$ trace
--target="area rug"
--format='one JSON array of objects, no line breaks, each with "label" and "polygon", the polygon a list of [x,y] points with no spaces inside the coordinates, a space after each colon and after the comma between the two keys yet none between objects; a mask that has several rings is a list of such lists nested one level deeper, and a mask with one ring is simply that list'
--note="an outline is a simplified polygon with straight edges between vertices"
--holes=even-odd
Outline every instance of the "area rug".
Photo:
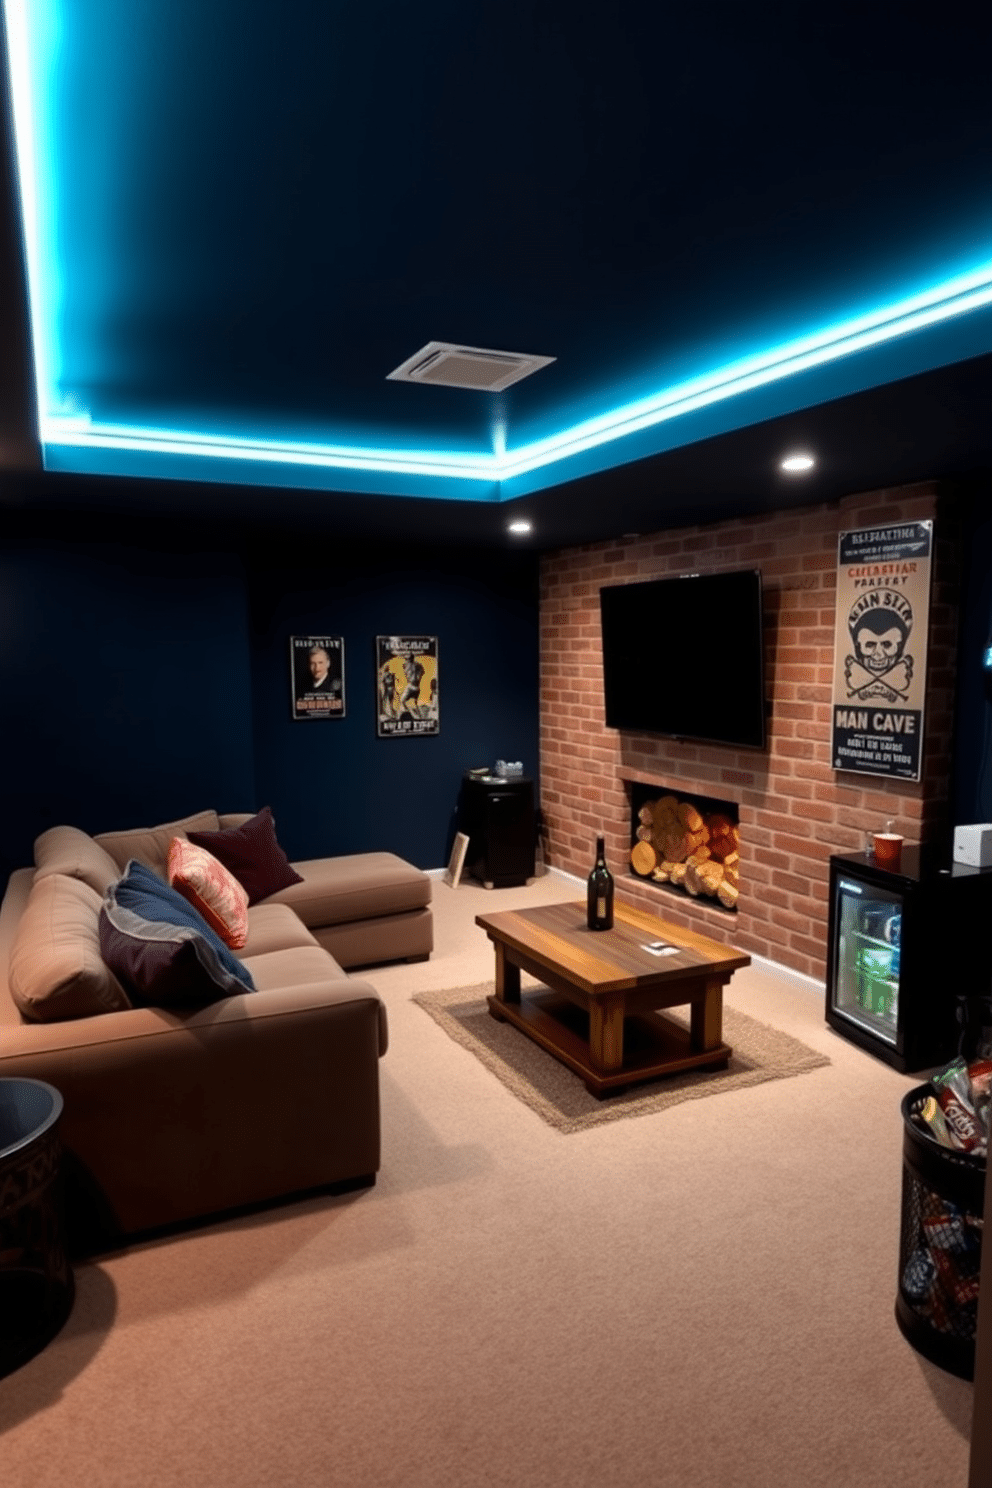
[{"label": "area rug", "polygon": [[[792,1037],[732,1008],[723,1007],[723,1038],[733,1051],[727,1070],[685,1072],[635,1087],[601,1101],[589,1093],[579,1077],[510,1024],[499,1022],[489,1014],[486,998],[493,990],[492,982],[476,986],[415,994],[412,1000],[425,1010],[453,1040],[470,1051],[519,1099],[564,1135],[614,1120],[658,1112],[676,1104],[779,1079],[793,1077],[830,1064],[829,1058]],[[678,1021],[680,1014],[670,1009],[667,1015]]]}]

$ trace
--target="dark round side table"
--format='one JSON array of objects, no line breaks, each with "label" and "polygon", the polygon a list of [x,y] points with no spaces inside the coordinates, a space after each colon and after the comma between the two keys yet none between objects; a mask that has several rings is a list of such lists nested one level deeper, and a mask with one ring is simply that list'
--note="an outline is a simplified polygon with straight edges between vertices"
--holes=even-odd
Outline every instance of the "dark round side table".
[{"label": "dark round side table", "polygon": [[0,1078],[0,1377],[9,1374],[40,1352],[62,1328],[71,1311],[74,1295],[74,1278],[66,1253],[59,1127],[63,1106],[62,1096],[54,1087],[34,1079]]}]

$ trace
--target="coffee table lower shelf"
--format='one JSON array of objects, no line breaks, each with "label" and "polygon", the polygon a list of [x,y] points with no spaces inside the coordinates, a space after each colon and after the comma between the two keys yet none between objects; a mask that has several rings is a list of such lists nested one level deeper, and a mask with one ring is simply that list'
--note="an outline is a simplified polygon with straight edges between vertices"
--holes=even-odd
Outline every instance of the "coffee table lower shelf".
[{"label": "coffee table lower shelf", "polygon": [[509,1022],[582,1078],[589,1092],[598,1098],[619,1093],[631,1085],[692,1069],[726,1069],[733,1050],[723,1042],[703,1051],[693,1047],[689,1029],[658,1012],[626,1015],[623,1030],[623,1065],[608,1072],[595,1068],[591,1056],[588,1013],[561,993],[541,989],[524,993],[519,1002],[506,1002],[491,994],[487,999],[491,1015],[498,1021]]}]

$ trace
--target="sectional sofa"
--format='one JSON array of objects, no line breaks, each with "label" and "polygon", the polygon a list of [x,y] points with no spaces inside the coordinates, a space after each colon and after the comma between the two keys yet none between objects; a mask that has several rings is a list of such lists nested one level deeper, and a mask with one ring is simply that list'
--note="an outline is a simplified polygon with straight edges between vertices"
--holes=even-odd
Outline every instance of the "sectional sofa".
[{"label": "sectional sofa", "polygon": [[[374,1182],[380,1163],[379,1064],[388,1042],[386,1009],[373,986],[345,969],[406,958],[423,960],[433,949],[429,877],[390,853],[368,853],[289,864],[291,883],[247,907],[247,939],[233,965],[255,990],[228,979],[209,998],[176,996],[175,976],[163,1006],[107,966],[105,936],[120,888],[148,868],[165,893],[170,846],[177,841],[218,844],[254,827],[263,814],[226,816],[210,810],[156,827],[91,836],[71,826],[53,827],[35,843],[35,865],[13,872],[0,911],[0,1076],[42,1079],[60,1090],[70,1245],[76,1253],[104,1248],[128,1236],[321,1187],[353,1188]],[[200,946],[200,934],[178,929],[175,934]]]}]

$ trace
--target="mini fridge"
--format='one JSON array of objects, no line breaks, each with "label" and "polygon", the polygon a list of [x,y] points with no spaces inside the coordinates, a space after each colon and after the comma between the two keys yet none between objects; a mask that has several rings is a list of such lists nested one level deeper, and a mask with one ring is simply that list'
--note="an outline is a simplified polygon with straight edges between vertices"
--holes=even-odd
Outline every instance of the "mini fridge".
[{"label": "mini fridge", "polygon": [[939,862],[920,848],[907,848],[898,871],[880,868],[868,854],[831,857],[830,862],[829,948],[827,974],[826,1020],[838,1033],[903,1072],[933,1068],[955,1057],[976,1013],[992,991],[992,871]]},{"label": "mini fridge", "polygon": [[458,828],[471,838],[466,853],[466,868],[489,889],[523,885],[535,875],[536,828],[533,780],[523,777],[475,776],[467,772],[463,779],[458,812]]}]

